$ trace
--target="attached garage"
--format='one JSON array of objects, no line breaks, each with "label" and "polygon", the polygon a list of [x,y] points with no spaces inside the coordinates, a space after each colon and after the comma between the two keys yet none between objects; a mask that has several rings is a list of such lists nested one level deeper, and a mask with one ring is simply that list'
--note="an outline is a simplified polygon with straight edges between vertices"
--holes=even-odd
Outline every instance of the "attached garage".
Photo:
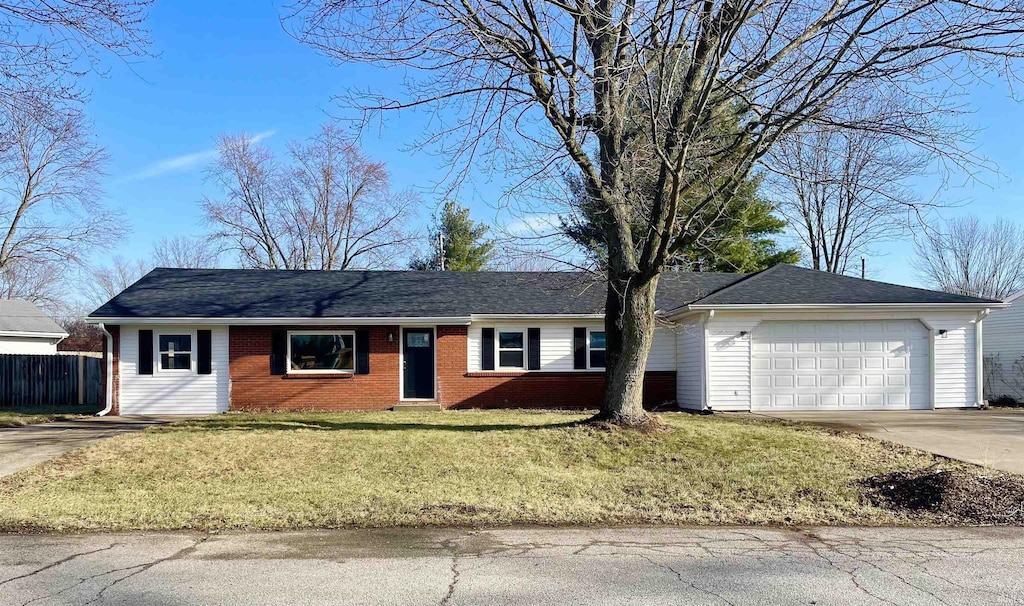
[{"label": "attached garage", "polygon": [[984,317],[1005,303],[872,281],[780,265],[745,278],[663,315],[677,329],[677,401],[683,408],[734,411],[892,410],[976,407],[982,405],[982,342]]},{"label": "attached garage", "polygon": [[927,328],[918,320],[855,320],[851,321],[769,321],[760,323],[751,334],[751,410],[837,410],[925,409],[930,407],[929,337]]}]

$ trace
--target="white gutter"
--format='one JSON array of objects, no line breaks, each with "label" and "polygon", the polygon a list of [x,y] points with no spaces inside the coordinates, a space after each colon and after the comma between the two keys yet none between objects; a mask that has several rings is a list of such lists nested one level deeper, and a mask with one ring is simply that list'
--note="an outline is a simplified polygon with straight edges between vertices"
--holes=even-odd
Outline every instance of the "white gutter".
[{"label": "white gutter", "polygon": [[899,304],[881,303],[846,304],[777,304],[691,305],[681,307],[670,311],[666,315],[673,318],[696,312],[713,310],[726,311],[902,311],[926,309],[933,310],[947,310],[951,311],[962,310],[1001,309],[1009,307],[1008,303],[981,302],[979,303],[903,303]]},{"label": "white gutter", "polygon": [[529,319],[543,320],[544,319],[556,320],[567,319],[585,319],[604,320],[604,313],[590,313],[588,314],[471,314],[470,319],[474,321],[510,320]]},{"label": "white gutter", "polygon": [[67,332],[42,332],[20,331],[0,331],[0,337],[29,337],[55,339],[63,339],[69,336]]},{"label": "white gutter", "polygon": [[445,317],[291,317],[269,318],[238,318],[227,316],[217,317],[87,317],[86,322],[99,325],[104,323],[119,324],[179,324],[202,325],[285,325],[304,326],[343,325],[390,325],[413,324],[444,324],[451,325],[462,324],[467,325],[471,323],[471,316]]},{"label": "white gutter", "polygon": [[113,336],[106,329],[103,323],[99,321],[98,326],[102,331],[106,337],[107,341],[106,363],[105,398],[105,408],[98,413],[97,416],[105,416],[109,414],[113,407],[113,359],[114,355],[113,346]]}]

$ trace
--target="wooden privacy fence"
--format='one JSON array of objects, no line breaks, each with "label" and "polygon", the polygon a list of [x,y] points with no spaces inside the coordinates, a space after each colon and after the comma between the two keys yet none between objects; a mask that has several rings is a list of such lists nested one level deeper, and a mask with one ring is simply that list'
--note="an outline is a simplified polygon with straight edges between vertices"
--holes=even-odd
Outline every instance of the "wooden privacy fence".
[{"label": "wooden privacy fence", "polygon": [[77,355],[36,355],[2,354],[0,358],[0,410],[22,410],[64,412],[93,412],[103,408],[102,358]]}]

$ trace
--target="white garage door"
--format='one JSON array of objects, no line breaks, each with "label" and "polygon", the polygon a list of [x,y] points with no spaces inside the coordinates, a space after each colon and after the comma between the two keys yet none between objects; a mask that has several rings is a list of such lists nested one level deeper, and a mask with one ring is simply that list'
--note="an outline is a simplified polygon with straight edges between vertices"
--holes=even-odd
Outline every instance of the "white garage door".
[{"label": "white garage door", "polygon": [[866,410],[920,408],[930,408],[929,349],[927,329],[917,320],[890,321],[763,322],[754,329],[752,337],[752,408],[756,410],[791,409],[861,409]]}]

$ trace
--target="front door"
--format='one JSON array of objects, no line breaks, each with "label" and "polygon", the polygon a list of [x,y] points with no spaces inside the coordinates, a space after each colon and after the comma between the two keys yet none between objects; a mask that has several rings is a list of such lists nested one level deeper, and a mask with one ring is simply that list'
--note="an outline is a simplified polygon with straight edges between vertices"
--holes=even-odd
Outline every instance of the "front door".
[{"label": "front door", "polygon": [[434,399],[434,331],[430,328],[403,328],[403,399]]}]

